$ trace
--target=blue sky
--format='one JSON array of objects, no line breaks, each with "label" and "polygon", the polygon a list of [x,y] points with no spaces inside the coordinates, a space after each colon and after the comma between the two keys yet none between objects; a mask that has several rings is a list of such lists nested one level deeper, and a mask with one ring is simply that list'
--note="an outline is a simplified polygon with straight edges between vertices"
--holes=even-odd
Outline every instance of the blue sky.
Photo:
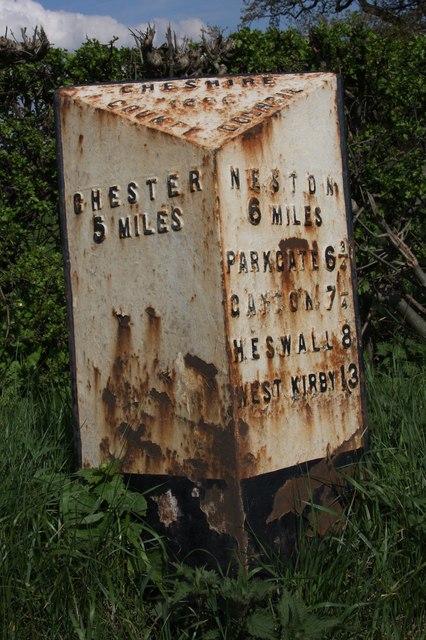
[{"label": "blue sky", "polygon": [[[127,28],[145,29],[148,23],[155,23],[160,41],[169,22],[178,36],[188,36],[198,40],[201,29],[206,26],[219,26],[229,33],[238,28],[243,0],[81,0],[0,0],[0,35],[3,35],[6,27],[19,37],[21,27],[26,27],[29,32],[36,25],[42,25],[52,43],[56,46],[70,49],[77,48],[88,37],[96,37],[102,42],[108,42],[114,35],[119,37],[118,45],[134,44]],[[260,28],[266,25],[255,24]]]},{"label": "blue sky", "polygon": [[108,15],[126,24],[133,25],[151,20],[155,16],[165,19],[177,20],[197,18],[208,24],[217,25],[234,29],[238,26],[243,0],[156,0],[152,1],[146,0],[85,0],[41,0],[41,4],[47,9],[54,10],[64,10],[92,15]]}]

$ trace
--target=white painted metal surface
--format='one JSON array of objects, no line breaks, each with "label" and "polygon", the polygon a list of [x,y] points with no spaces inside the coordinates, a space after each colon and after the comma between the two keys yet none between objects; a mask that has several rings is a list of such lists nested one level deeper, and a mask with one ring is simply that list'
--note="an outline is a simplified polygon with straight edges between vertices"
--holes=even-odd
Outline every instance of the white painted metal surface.
[{"label": "white painted metal surface", "polygon": [[361,446],[363,426],[361,380],[354,297],[353,250],[347,207],[336,78],[333,74],[320,74],[223,77],[65,88],[57,96],[63,183],[63,223],[68,268],[75,383],[82,464],[94,467],[107,458],[120,458],[124,472],[184,475],[193,478],[247,478]]}]

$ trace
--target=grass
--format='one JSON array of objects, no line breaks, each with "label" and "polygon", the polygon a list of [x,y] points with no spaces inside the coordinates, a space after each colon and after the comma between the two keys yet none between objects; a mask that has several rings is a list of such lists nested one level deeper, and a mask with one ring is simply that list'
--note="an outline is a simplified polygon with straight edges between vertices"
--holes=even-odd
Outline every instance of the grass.
[{"label": "grass", "polygon": [[414,365],[402,356],[389,358],[384,369],[368,373],[370,444],[347,493],[341,526],[323,537],[301,538],[296,566],[285,565],[271,551],[268,561],[248,571],[230,572],[165,564],[166,554],[161,539],[145,525],[146,499],[127,490],[120,475],[108,467],[72,476],[68,396],[52,392],[42,397],[31,394],[19,398],[11,391],[0,398],[0,638],[21,640],[32,639],[177,639],[228,640],[313,638],[406,640],[426,638],[426,582],[425,535],[426,390],[424,365]]},{"label": "grass", "polygon": [[349,613],[348,626],[335,635],[339,638],[425,638],[426,620],[425,598],[426,590],[426,557],[425,553],[426,527],[426,471],[424,462],[426,451],[426,400],[425,369],[408,366],[406,362],[394,360],[390,369],[383,373],[368,371],[368,396],[370,431],[369,449],[359,466],[357,478],[349,479],[354,491],[348,496],[345,512],[344,528],[339,533],[314,541],[312,545],[302,545],[297,572],[293,577],[305,601],[316,602],[328,600],[346,606]]},{"label": "grass", "polygon": [[142,496],[128,492],[121,477],[110,468],[85,473],[84,483],[71,477],[71,459],[66,416],[63,407],[69,404],[62,398],[50,393],[44,400],[30,396],[24,399],[2,398],[1,405],[0,448],[2,453],[0,475],[2,485],[0,493],[0,614],[2,637],[9,639],[107,638],[128,637],[136,621],[133,616],[134,611],[138,611],[138,623],[145,625],[143,604],[148,585],[152,588],[158,583],[164,547],[158,537],[143,524],[146,502]]}]

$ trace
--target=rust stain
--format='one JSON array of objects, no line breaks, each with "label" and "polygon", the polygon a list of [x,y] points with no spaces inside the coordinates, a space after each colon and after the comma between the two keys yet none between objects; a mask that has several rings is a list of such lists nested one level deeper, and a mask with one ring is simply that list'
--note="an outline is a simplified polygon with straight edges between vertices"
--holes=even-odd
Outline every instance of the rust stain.
[{"label": "rust stain", "polygon": [[203,129],[198,127],[193,127],[191,128],[183,133],[183,134],[186,138],[190,138],[194,136],[200,132],[203,132]]},{"label": "rust stain", "polygon": [[161,458],[162,456],[162,450],[160,446],[158,444],[154,443],[150,440],[145,440],[140,442],[141,451],[142,450],[145,452],[147,456],[149,456],[153,458]]},{"label": "rust stain", "polygon": [[157,313],[154,307],[150,306],[146,307],[145,311],[148,315],[150,318],[159,319],[160,316]]},{"label": "rust stain", "polygon": [[158,373],[158,378],[164,383],[168,385],[172,383],[175,373],[174,371],[172,372],[168,369],[164,370],[163,370]]},{"label": "rust stain", "polygon": [[207,363],[203,360],[197,356],[187,353],[184,358],[185,365],[201,374],[205,379],[209,381],[213,381],[218,373],[217,367],[212,363]]},{"label": "rust stain", "polygon": [[242,459],[242,466],[245,467],[252,467],[255,465],[256,461],[256,456],[255,456],[251,453],[246,453]]},{"label": "rust stain", "polygon": [[363,447],[364,441],[363,437],[364,435],[365,428],[361,427],[348,439],[341,443],[328,457],[333,459],[343,453],[356,450]]},{"label": "rust stain", "polygon": [[[203,439],[208,445],[212,461],[226,469],[230,473],[235,469],[236,453],[236,446],[234,436],[234,425],[232,420],[225,428],[221,425],[213,424],[201,420],[197,426],[197,434],[200,434]],[[212,455],[213,451],[220,451],[220,460]]]},{"label": "rust stain", "polygon": [[102,393],[102,399],[105,404],[108,408],[111,411],[115,409],[116,403],[116,398],[108,386],[105,388]]},{"label": "rust stain", "polygon": [[264,143],[263,135],[263,131],[265,126],[265,122],[268,121],[263,121],[256,124],[249,129],[243,132],[241,137],[243,142],[246,142],[255,140]]},{"label": "rust stain", "polygon": [[211,528],[219,533],[227,533],[227,526],[225,508],[226,485],[222,482],[213,485],[212,487],[206,490],[200,500],[200,508],[206,516],[210,528]]},{"label": "rust stain", "polygon": [[244,438],[249,434],[250,428],[248,424],[240,418],[238,422],[238,426],[239,434],[241,438]]},{"label": "rust stain", "polygon": [[115,312],[115,315],[118,321],[120,328],[128,329],[129,328],[130,330],[130,316],[128,315],[117,312]]},{"label": "rust stain", "polygon": [[142,442],[142,438],[146,435],[146,425],[141,423],[134,430],[128,422],[122,421],[117,430],[122,439],[122,448],[119,456],[123,468],[127,470],[131,468],[131,465],[140,454]]},{"label": "rust stain", "polygon": [[100,444],[100,449],[101,455],[103,459],[107,459],[111,457],[111,446],[110,441],[108,437],[103,437]]},{"label": "rust stain", "polygon": [[276,493],[274,497],[273,508],[266,521],[267,524],[279,519],[289,513],[294,513],[300,516],[307,505],[312,499],[314,491],[321,486],[321,481],[326,479],[329,484],[333,482],[333,479],[338,482],[338,477],[335,470],[321,467],[326,462],[321,462],[311,469],[309,475],[304,475],[289,479],[284,484]]},{"label": "rust stain", "polygon": [[287,239],[282,239],[279,243],[279,247],[284,256],[287,250],[307,250],[309,247],[309,242],[304,238],[291,237]]},{"label": "rust stain", "polygon": [[209,469],[209,465],[208,462],[195,458],[189,458],[184,460],[184,464],[189,466],[191,468],[196,472],[202,472],[204,476],[205,474]]},{"label": "rust stain", "polygon": [[154,388],[152,388],[149,392],[149,396],[153,398],[161,404],[166,405],[173,405],[172,401],[167,393],[168,392],[160,392]]},{"label": "rust stain", "polygon": [[84,149],[83,148],[84,135],[82,134],[80,134],[78,138],[78,149],[80,154],[82,154]]}]

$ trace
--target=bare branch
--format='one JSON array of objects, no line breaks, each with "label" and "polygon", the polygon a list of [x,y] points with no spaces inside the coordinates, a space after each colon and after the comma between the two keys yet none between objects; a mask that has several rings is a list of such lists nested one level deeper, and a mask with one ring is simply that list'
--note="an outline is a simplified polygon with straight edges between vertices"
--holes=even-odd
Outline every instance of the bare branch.
[{"label": "bare branch", "polygon": [[395,233],[391,229],[384,219],[380,217],[374,198],[368,191],[367,193],[370,205],[373,212],[376,216],[380,225],[384,230],[389,240],[398,250],[405,259],[407,264],[413,271],[417,279],[422,286],[422,287],[426,288],[426,274],[420,266],[418,261],[415,255],[403,240]]},{"label": "bare branch", "polygon": [[191,46],[191,42],[185,37],[180,43],[169,25],[166,34],[166,42],[158,47],[154,47],[155,26],[148,25],[147,31],[143,32],[139,30],[130,30],[139,50],[146,77],[180,77],[214,72],[221,75],[227,72],[226,64],[235,45],[234,41],[230,38],[224,38],[221,32],[216,29],[210,29],[202,32],[202,42],[196,46]]},{"label": "bare branch", "polygon": [[0,68],[4,68],[10,65],[39,61],[46,55],[50,47],[49,41],[42,27],[35,27],[33,34],[30,38],[27,34],[26,29],[21,29],[21,41],[17,40],[11,31],[12,38],[7,38],[7,28],[4,36],[0,37]]},{"label": "bare branch", "polygon": [[391,294],[388,299],[389,304],[395,307],[400,316],[404,319],[405,322],[415,330],[417,334],[426,339],[426,321],[410,306],[406,300],[396,294]]},{"label": "bare branch", "polygon": [[426,307],[425,307],[415,300],[411,295],[407,294],[406,293],[405,297],[408,303],[412,306],[416,308],[421,314],[426,315]]}]

